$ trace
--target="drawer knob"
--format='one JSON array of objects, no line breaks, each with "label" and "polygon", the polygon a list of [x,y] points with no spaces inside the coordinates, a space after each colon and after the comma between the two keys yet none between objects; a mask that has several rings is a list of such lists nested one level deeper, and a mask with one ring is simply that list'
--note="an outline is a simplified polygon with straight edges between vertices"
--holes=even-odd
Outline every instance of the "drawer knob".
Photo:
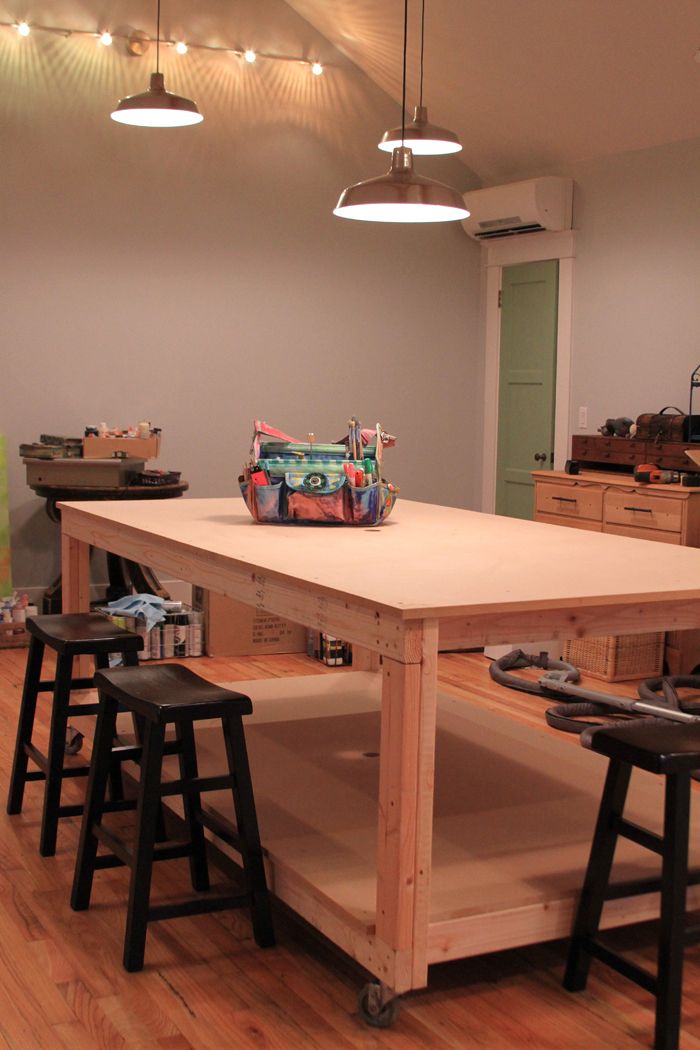
[{"label": "drawer knob", "polygon": [[649,508],[631,506],[623,506],[623,510],[641,513],[647,513],[651,514],[653,509]]}]

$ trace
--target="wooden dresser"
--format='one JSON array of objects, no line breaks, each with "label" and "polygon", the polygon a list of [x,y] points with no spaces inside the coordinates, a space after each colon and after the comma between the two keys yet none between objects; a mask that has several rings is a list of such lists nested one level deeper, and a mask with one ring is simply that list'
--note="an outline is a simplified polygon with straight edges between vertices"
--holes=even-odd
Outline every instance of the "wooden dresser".
[{"label": "wooden dresser", "polygon": [[[686,488],[676,484],[667,485],[639,484],[629,475],[608,473],[603,471],[583,471],[578,476],[555,471],[535,471],[535,520],[548,523],[645,539],[685,546],[700,547],[700,489]],[[671,674],[688,674],[700,665],[700,631],[668,632],[666,642],[666,661]]]}]

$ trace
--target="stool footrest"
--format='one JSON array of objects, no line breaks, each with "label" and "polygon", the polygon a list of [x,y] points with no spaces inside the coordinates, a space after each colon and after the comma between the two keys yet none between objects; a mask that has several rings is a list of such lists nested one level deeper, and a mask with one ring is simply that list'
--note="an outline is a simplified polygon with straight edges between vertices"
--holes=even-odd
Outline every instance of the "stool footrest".
[{"label": "stool footrest", "polygon": [[[89,677],[78,678],[72,679],[70,683],[70,690],[87,690],[95,688],[93,678]],[[41,692],[53,692],[55,685],[55,680],[43,680],[38,683],[37,691]]]},{"label": "stool footrest", "polygon": [[172,903],[152,905],[148,911],[148,922],[178,917],[191,916],[236,908],[246,907],[250,905],[250,898],[248,894],[243,895],[194,898]]},{"label": "stool footrest", "polygon": [[89,702],[91,703],[71,704],[67,707],[67,715],[80,717],[91,715],[97,715],[99,708],[98,702]]},{"label": "stool footrest", "polygon": [[[660,877],[653,877],[618,882],[613,884],[609,884],[605,893],[605,901],[644,894],[660,892],[662,886]],[[693,869],[688,872],[687,885],[691,886],[700,883],[700,869]]]},{"label": "stool footrest", "polygon": [[66,804],[58,807],[58,816],[61,817],[78,816],[83,814],[83,804]]},{"label": "stool footrest", "polygon": [[111,853],[109,854],[101,854],[94,859],[94,869],[104,869],[125,866],[125,862],[119,857]]},{"label": "stool footrest", "polygon": [[587,938],[583,938],[581,944],[588,953],[640,986],[655,996],[658,994],[658,978],[653,974],[617,953],[607,948],[600,942]]},{"label": "stool footrest", "polygon": [[229,774],[224,775],[192,778],[186,782],[179,780],[163,783],[160,789],[161,796],[180,795],[190,795],[217,790],[229,789],[235,785],[235,777]]},{"label": "stool footrest", "polygon": [[651,851],[661,855],[663,851],[663,837],[623,818],[619,818],[615,823],[619,835],[626,838]]}]

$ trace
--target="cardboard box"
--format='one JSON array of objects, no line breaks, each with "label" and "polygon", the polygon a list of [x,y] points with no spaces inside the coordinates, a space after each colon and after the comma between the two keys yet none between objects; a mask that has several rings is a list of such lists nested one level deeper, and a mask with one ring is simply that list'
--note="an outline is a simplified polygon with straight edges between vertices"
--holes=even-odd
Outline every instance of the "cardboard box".
[{"label": "cardboard box", "polygon": [[27,473],[27,483],[30,487],[45,486],[62,486],[68,488],[120,487],[127,485],[134,474],[143,471],[146,461],[142,458],[112,459],[96,459],[88,460],[72,457],[47,460],[29,458],[23,459]]},{"label": "cardboard box", "polygon": [[84,459],[111,458],[115,452],[124,452],[130,457],[148,459],[157,457],[160,449],[160,435],[156,434],[145,438],[121,438],[90,436],[83,438],[83,455]]},{"label": "cardboard box", "polygon": [[305,652],[307,633],[305,627],[198,587],[193,587],[192,607],[204,613],[205,652],[210,656],[235,656]]}]

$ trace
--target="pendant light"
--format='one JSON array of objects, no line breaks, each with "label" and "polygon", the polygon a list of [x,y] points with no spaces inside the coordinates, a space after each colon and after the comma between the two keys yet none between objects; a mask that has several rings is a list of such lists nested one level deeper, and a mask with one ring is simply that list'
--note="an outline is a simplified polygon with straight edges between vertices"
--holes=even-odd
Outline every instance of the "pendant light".
[{"label": "pendant light", "polygon": [[422,2],[421,25],[420,76],[419,104],[415,108],[412,122],[404,128],[397,128],[385,132],[379,144],[379,149],[389,153],[402,144],[409,146],[415,155],[443,155],[459,152],[462,148],[457,136],[454,132],[429,123],[427,109],[423,104],[424,29],[425,23],[425,0]]},{"label": "pendant light", "polygon": [[357,220],[383,222],[434,222],[460,220],[468,217],[469,213],[460,194],[452,188],[439,182],[417,175],[413,169],[413,152],[404,142],[404,121],[406,93],[406,75],[408,0],[404,0],[403,73],[401,145],[393,149],[391,167],[388,173],[350,186],[342,192],[334,212],[337,216]]},{"label": "pendant light", "polygon": [[159,70],[160,16],[160,0],[157,1],[156,72],[151,74],[149,89],[145,92],[122,98],[110,117],[117,122],[136,126],[157,127],[178,127],[200,123],[203,119],[194,101],[174,94],[165,90],[163,74]]}]

